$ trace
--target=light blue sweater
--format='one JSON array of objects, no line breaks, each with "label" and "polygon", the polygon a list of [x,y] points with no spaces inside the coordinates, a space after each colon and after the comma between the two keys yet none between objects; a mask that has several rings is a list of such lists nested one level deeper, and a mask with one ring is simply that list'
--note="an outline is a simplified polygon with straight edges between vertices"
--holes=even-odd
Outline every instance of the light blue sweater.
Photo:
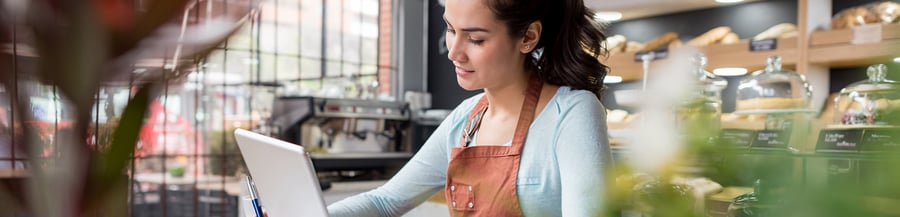
[{"label": "light blue sweater", "polygon": [[[611,159],[608,142],[605,109],[593,93],[582,90],[575,90],[563,85],[532,123],[524,145],[517,182],[518,198],[525,216],[599,216],[604,200],[604,172]],[[467,116],[483,94],[479,94],[464,101],[443,121],[419,151],[397,174],[381,187],[343,200],[330,205],[327,209],[332,216],[400,216],[422,203],[444,187],[451,149],[459,145]]]}]

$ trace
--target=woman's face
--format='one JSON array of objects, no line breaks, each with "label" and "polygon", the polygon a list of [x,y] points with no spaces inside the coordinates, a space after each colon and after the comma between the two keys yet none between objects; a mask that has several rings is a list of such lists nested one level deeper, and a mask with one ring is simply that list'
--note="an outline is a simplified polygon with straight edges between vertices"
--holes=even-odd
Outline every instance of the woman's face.
[{"label": "woman's face", "polygon": [[447,24],[446,39],[446,44],[449,50],[448,57],[454,64],[458,83],[462,88],[469,90],[498,88],[510,84],[509,80],[524,76],[523,64],[525,59],[524,54],[520,52],[520,41],[509,36],[506,26],[500,21],[495,18],[493,12],[485,5],[484,0],[447,0],[444,18]]}]

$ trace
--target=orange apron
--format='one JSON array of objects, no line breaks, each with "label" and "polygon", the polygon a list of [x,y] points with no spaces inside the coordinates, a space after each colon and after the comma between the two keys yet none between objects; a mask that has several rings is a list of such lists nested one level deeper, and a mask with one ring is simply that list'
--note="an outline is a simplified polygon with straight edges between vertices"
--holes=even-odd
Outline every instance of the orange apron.
[{"label": "orange apron", "polygon": [[469,115],[461,146],[452,148],[445,189],[445,196],[451,216],[523,216],[517,196],[516,183],[523,146],[529,128],[535,115],[535,110],[541,93],[542,81],[535,76],[531,76],[526,92],[526,96],[518,120],[511,146],[469,146],[473,141],[473,136],[480,125],[482,116],[489,106],[486,96],[481,98]]}]

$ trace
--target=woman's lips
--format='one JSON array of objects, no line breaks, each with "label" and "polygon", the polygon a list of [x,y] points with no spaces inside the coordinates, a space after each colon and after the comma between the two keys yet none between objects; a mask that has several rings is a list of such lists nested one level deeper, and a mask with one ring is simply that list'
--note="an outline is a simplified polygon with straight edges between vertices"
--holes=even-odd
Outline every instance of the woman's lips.
[{"label": "woman's lips", "polygon": [[468,76],[474,73],[474,71],[471,71],[463,69],[459,67],[457,67],[456,66],[455,71],[457,75],[457,76],[462,77]]}]

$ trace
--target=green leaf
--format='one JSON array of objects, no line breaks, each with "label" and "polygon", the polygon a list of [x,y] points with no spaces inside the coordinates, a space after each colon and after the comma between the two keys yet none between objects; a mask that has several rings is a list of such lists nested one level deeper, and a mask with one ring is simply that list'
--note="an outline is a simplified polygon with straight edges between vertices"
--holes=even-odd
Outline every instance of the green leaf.
[{"label": "green leaf", "polygon": [[98,153],[97,158],[91,161],[92,174],[88,178],[90,185],[88,193],[84,195],[85,201],[100,200],[99,198],[105,197],[108,190],[108,186],[112,186],[126,177],[123,171],[128,164],[136,146],[140,130],[144,123],[145,115],[150,106],[148,106],[153,97],[152,91],[155,87],[154,83],[141,86],[132,99],[130,99],[124,110],[119,122],[113,133],[112,143],[108,152],[104,152]]}]

